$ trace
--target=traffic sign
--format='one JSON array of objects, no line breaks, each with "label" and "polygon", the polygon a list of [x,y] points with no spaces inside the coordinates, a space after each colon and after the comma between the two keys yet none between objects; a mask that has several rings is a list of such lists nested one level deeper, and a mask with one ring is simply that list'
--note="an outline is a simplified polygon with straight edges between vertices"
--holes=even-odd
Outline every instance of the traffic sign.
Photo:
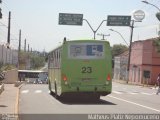
[{"label": "traffic sign", "polygon": [[75,14],[63,13],[59,13],[59,25],[82,25],[83,21],[83,14]]},{"label": "traffic sign", "polygon": [[130,26],[131,18],[131,16],[123,16],[113,15],[109,15],[107,19],[107,26]]},{"label": "traffic sign", "polygon": [[145,15],[144,11],[140,10],[136,10],[133,14],[134,19],[138,21],[142,21],[145,17]]}]

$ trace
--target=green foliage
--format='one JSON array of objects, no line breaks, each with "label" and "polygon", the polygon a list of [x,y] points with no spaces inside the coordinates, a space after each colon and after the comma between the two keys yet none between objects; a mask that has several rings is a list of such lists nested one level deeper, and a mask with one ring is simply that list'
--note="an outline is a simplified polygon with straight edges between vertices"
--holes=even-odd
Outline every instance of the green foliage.
[{"label": "green foliage", "polygon": [[160,52],[160,37],[158,38],[153,41],[153,45],[156,46],[156,49],[159,54]]},{"label": "green foliage", "polygon": [[31,66],[32,68],[30,69],[39,69],[39,68],[44,66],[45,64],[45,57],[40,56],[32,54],[33,55],[30,55],[31,59],[30,63],[31,61]]},{"label": "green foliage", "polygon": [[16,66],[9,64],[3,64],[1,61],[0,63],[0,73],[4,71],[11,70],[15,68],[16,68]]},{"label": "green foliage", "polygon": [[111,48],[112,54],[112,68],[114,68],[114,57],[121,54],[129,49],[128,48],[128,47],[124,45],[120,44],[116,44],[112,46],[114,47]]},{"label": "green foliage", "polygon": [[31,68],[28,69],[38,69],[44,66],[45,64],[45,55],[44,54],[37,51],[29,52],[27,52],[21,51],[19,55],[19,69],[27,69],[25,67],[29,65]]},{"label": "green foliage", "polygon": [[124,45],[120,44],[115,44],[114,46],[113,44],[112,51],[112,58],[114,58],[116,56],[121,54],[127,50],[128,50],[128,47]]}]

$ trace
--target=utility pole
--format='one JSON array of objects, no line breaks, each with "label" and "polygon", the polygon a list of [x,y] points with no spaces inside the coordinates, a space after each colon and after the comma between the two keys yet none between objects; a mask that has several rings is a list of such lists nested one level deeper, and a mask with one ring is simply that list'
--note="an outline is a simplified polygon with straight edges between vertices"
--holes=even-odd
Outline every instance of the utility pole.
[{"label": "utility pole", "polygon": [[106,34],[108,35],[104,34],[100,33],[102,34],[97,33],[99,34],[96,35],[102,36],[102,41],[103,39],[104,41],[106,36],[110,36],[110,34]]},{"label": "utility pole", "polygon": [[8,26],[8,30],[7,41],[7,48],[9,48],[10,42],[10,30],[11,18],[11,12],[9,11]]},{"label": "utility pole", "polygon": [[21,50],[21,30],[19,30],[19,43],[18,52],[22,51]]},{"label": "utility pole", "polygon": [[20,69],[20,57],[21,45],[21,30],[19,30],[19,40],[18,53],[18,69]]},{"label": "utility pole", "polygon": [[127,83],[129,82],[129,75],[130,63],[131,51],[132,45],[133,31],[134,27],[134,23],[135,21],[133,19],[130,27],[131,29],[130,41],[129,52],[128,64],[127,68],[127,72],[128,76]]},{"label": "utility pole", "polygon": [[29,51],[29,43],[28,45],[28,53]]},{"label": "utility pole", "polygon": [[26,40],[25,38],[24,47],[24,52],[26,52]]}]

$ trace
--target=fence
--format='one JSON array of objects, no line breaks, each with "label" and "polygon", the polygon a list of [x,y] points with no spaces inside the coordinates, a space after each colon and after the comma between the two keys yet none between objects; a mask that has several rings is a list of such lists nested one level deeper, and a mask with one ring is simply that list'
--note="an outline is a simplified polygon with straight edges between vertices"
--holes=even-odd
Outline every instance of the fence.
[{"label": "fence", "polygon": [[9,49],[4,46],[5,45],[0,45],[0,62],[3,64],[13,64],[17,66],[18,64],[18,51],[13,49],[10,49],[9,47]]}]

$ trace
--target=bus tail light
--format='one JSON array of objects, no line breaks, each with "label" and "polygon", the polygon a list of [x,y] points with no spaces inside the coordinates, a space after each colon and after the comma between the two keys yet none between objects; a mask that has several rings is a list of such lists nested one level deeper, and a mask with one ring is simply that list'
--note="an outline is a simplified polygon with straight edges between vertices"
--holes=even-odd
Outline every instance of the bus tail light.
[{"label": "bus tail light", "polygon": [[63,80],[66,81],[67,81],[67,76],[63,74],[62,77]]},{"label": "bus tail light", "polygon": [[111,79],[111,77],[109,73],[107,76],[107,80],[110,81]]}]

